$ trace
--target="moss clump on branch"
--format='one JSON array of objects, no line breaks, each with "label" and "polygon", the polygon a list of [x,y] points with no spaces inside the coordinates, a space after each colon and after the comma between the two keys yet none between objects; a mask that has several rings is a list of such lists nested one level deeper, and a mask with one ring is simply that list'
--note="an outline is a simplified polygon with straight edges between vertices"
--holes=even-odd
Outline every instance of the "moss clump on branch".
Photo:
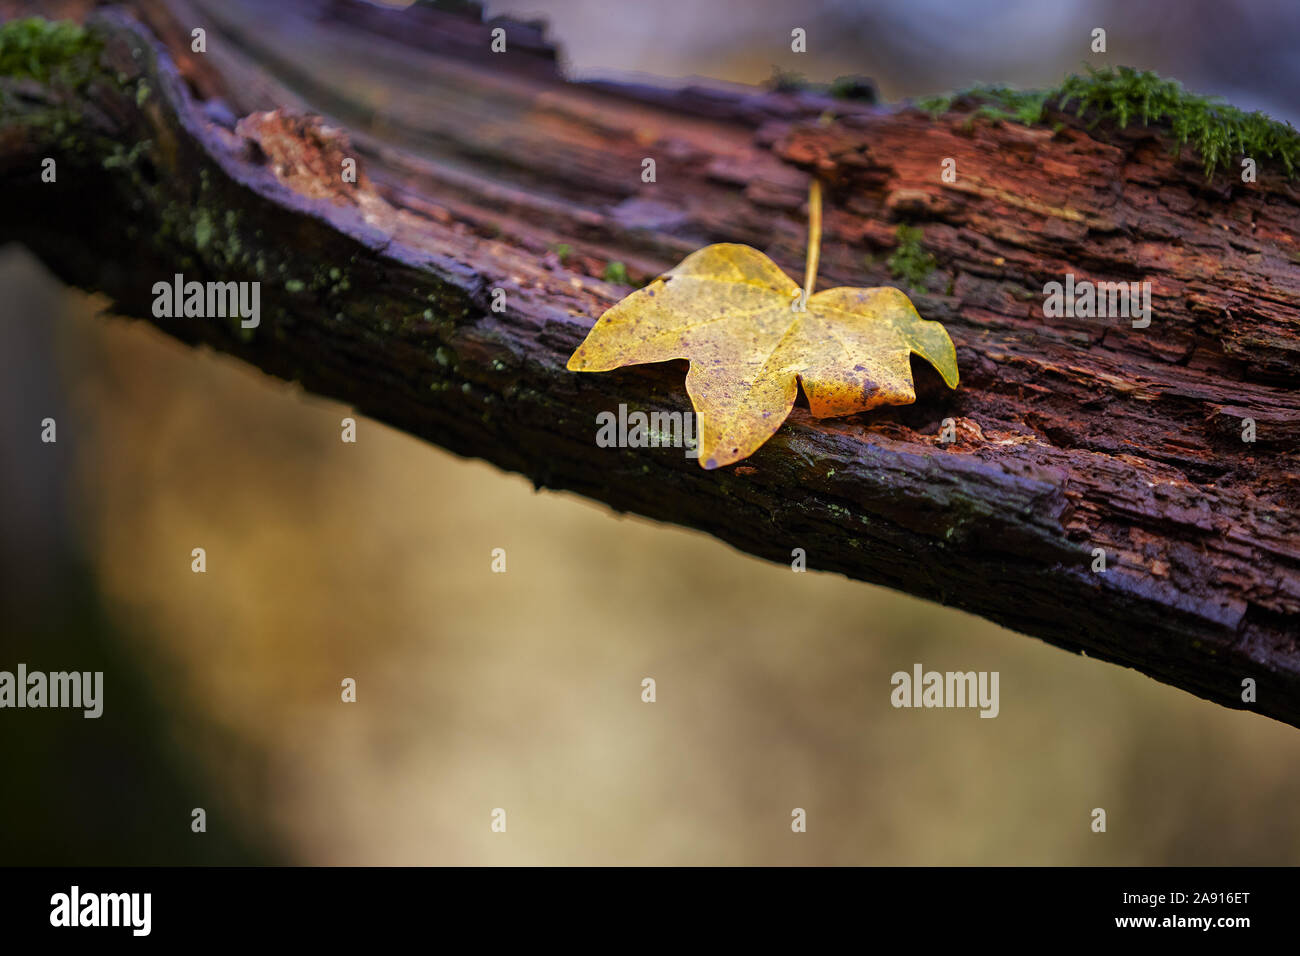
[{"label": "moss clump on branch", "polygon": [[0,26],[0,77],[35,80],[42,83],[60,82],[79,87],[90,77],[94,60],[100,49],[100,42],[80,25],[67,21],[52,22],[41,18],[33,17],[11,21]]},{"label": "moss clump on branch", "polygon": [[1044,91],[1018,90],[1001,86],[980,86],[956,93],[917,100],[915,105],[936,117],[950,109],[955,101],[965,97],[979,104],[975,115],[1030,125],[1044,123],[1049,107],[1063,112],[1073,106],[1078,116],[1092,115],[1094,126],[1106,120],[1124,128],[1133,120],[1167,127],[1179,146],[1190,144],[1204,162],[1207,178],[1239,156],[1279,162],[1291,178],[1300,166],[1300,133],[1288,123],[1279,122],[1258,111],[1249,113],[1210,97],[1190,93],[1178,82],[1129,67],[1090,68],[1088,76],[1070,75],[1057,88]]},{"label": "moss clump on branch", "polygon": [[611,261],[605,267],[602,278],[607,282],[625,285],[630,285],[631,281],[626,268],[626,265],[620,261]]},{"label": "moss clump on branch", "polygon": [[874,81],[867,77],[859,75],[844,75],[837,77],[830,83],[811,82],[801,73],[787,70],[774,66],[770,75],[763,85],[772,92],[791,94],[805,92],[838,99],[859,101],[865,103],[875,103],[877,94]]},{"label": "moss clump on branch", "polygon": [[975,113],[990,119],[1013,121],[1028,125],[1033,125],[1042,121],[1045,103],[1051,91],[1021,90],[1005,86],[981,85],[948,94],[921,98],[914,102],[917,107],[930,113],[935,118],[951,109],[954,102],[960,98],[967,98],[980,103]]},{"label": "moss clump on branch", "polygon": [[771,91],[781,93],[794,93],[811,88],[804,74],[774,66],[770,76],[764,85]]},{"label": "moss clump on branch", "polygon": [[13,96],[10,81],[34,81],[52,89],[80,91],[96,76],[98,56],[102,48],[101,40],[75,23],[31,17],[0,24],[0,121],[11,122],[49,135],[52,143],[66,154],[87,152],[80,133],[82,115],[68,105],[66,96],[50,96],[41,102],[27,101]]},{"label": "moss clump on branch", "polygon": [[913,289],[923,289],[925,281],[937,265],[934,256],[924,250],[921,243],[923,233],[919,227],[913,227],[900,223],[895,233],[899,243],[894,252],[887,260],[887,265],[893,277],[907,283]]}]

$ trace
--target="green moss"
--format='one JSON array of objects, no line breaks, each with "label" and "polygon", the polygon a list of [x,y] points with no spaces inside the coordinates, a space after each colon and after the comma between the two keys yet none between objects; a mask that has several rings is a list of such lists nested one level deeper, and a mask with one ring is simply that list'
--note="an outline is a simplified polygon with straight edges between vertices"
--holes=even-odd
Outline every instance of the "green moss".
[{"label": "green moss", "polygon": [[561,264],[563,264],[567,258],[572,252],[572,247],[566,243],[560,243],[553,248]]},{"label": "green moss", "polygon": [[[101,42],[81,27],[71,22],[52,22],[39,18],[26,18],[0,24],[0,78],[33,80],[46,85],[82,89],[95,74]],[[92,151],[83,139],[81,114],[58,101],[42,107],[30,102],[19,103],[0,88],[0,119],[37,131],[66,154],[86,154]]]},{"label": "green moss", "polygon": [[870,78],[859,75],[842,75],[827,83],[809,81],[804,74],[774,66],[771,73],[764,86],[774,92],[791,94],[803,92],[845,100],[853,100],[865,103],[875,103],[878,96],[874,83]]},{"label": "green moss", "polygon": [[53,107],[45,109],[35,109],[25,108],[16,112],[7,109],[10,101],[6,99],[4,92],[0,90],[0,120],[33,131],[46,141],[54,145],[65,154],[85,155],[91,152],[90,146],[82,136],[82,116],[65,107]]},{"label": "green moss", "polygon": [[133,169],[141,156],[152,147],[152,141],[146,140],[137,143],[129,149],[125,148],[121,143],[114,143],[111,152],[101,160],[101,164],[104,169],[113,170],[129,170]]},{"label": "green moss", "polygon": [[797,92],[809,86],[804,75],[794,71],[788,71],[774,65],[771,75],[765,85],[774,92],[783,93],[790,93]]},{"label": "green moss", "polygon": [[827,91],[833,98],[873,103],[876,101],[876,90],[873,82],[865,77],[853,75],[838,76],[829,86]]},{"label": "green moss", "polygon": [[1167,128],[1179,147],[1189,143],[1204,163],[1207,178],[1242,156],[1280,163],[1288,177],[1294,178],[1300,163],[1300,133],[1289,124],[1276,121],[1260,111],[1248,113],[1210,97],[1189,93],[1178,82],[1129,67],[1089,68],[1087,76],[1069,75],[1055,90],[1027,91],[998,86],[978,86],[962,92],[916,100],[915,105],[937,117],[962,97],[978,103],[974,116],[1033,125],[1044,123],[1049,109],[1064,111],[1073,107],[1078,116],[1092,116],[1092,125],[1110,121],[1122,128],[1135,121]]},{"label": "green moss", "polygon": [[33,79],[44,84],[58,80],[77,87],[89,78],[94,60],[100,49],[99,41],[77,24],[67,21],[52,21],[33,17],[16,20],[0,25],[0,76]]},{"label": "green moss", "polygon": [[266,278],[268,263],[242,240],[248,229],[241,227],[241,215],[238,211],[222,208],[204,201],[182,202],[166,196],[157,186],[142,180],[134,162],[120,164],[126,173],[133,177],[136,191],[154,196],[149,205],[161,209],[159,226],[154,236],[153,247],[165,254],[180,253],[182,266],[195,269],[202,264],[217,270],[237,269],[255,274],[260,280]]},{"label": "green moss", "polygon": [[199,253],[205,252],[212,239],[213,231],[213,223],[211,217],[206,209],[201,209],[197,212],[194,228],[195,247]]},{"label": "green moss", "polygon": [[610,261],[604,270],[603,277],[605,281],[618,284],[629,285],[630,281],[625,264],[620,261]]},{"label": "green moss", "polygon": [[931,113],[934,118],[949,110],[958,98],[967,98],[977,102],[976,115],[993,120],[1009,120],[1032,126],[1041,121],[1046,101],[1051,91],[1020,90],[1004,86],[981,85],[962,91],[945,95],[923,98],[914,102],[917,107]]},{"label": "green moss", "polygon": [[923,235],[921,228],[900,224],[895,232],[899,243],[887,262],[891,275],[914,288],[923,288],[926,279],[936,266],[935,258],[923,249],[921,242]]},{"label": "green moss", "polygon": [[1076,102],[1078,116],[1091,112],[1098,122],[1109,119],[1124,128],[1133,119],[1140,118],[1144,124],[1167,124],[1180,146],[1190,143],[1204,162],[1207,177],[1221,166],[1228,167],[1239,156],[1280,161],[1291,178],[1300,164],[1300,135],[1292,126],[1274,120],[1259,111],[1248,113],[1214,98],[1189,93],[1176,81],[1163,79],[1153,72],[1122,67],[1090,71],[1089,77],[1070,76],[1054,94],[1061,111]]}]

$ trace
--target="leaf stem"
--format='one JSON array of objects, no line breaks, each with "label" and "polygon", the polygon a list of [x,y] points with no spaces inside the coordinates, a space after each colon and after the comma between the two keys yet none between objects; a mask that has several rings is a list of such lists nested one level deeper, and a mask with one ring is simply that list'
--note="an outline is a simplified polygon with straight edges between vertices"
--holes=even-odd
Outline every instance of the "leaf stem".
[{"label": "leaf stem", "polygon": [[815,176],[811,179],[809,197],[809,231],[804,288],[805,302],[812,295],[818,268],[822,227],[821,183]]}]

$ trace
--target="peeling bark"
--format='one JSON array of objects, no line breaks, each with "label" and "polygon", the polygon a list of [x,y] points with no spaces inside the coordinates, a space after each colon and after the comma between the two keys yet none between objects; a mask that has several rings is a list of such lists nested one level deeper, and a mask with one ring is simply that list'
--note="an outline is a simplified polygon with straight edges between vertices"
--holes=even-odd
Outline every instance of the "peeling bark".
[{"label": "peeling bark", "polygon": [[[959,109],[942,117],[805,93],[565,82],[536,26],[505,25],[518,56],[488,53],[488,24],[429,10],[387,11],[353,1],[146,0],[96,11],[89,20],[104,49],[83,86],[0,78],[0,239],[25,242],[68,283],[110,294],[117,308],[190,343],[205,343],[449,449],[649,517],[705,530],[745,551],[782,562],[801,546],[809,564],[962,608],[1068,649],[1129,666],[1203,697],[1300,726],[1300,236],[1300,190],[1268,168],[1254,185],[1205,176],[1198,160],[1153,129],[1092,129],[1074,116],[1052,116],[1058,130],[992,122]],[[957,346],[963,385],[953,394],[920,362],[916,405],[819,422],[802,409],[749,461],[708,473],[676,449],[598,449],[595,414],[619,407],[687,411],[682,362],[589,376],[566,372],[565,362],[598,314],[628,291],[598,278],[612,260],[643,281],[709,241],[749,242],[799,276],[809,173],[827,183],[821,286],[894,284],[884,261],[897,248],[899,222],[919,227],[936,267],[912,297],[923,317],[944,321]],[[152,285],[178,272],[188,279],[262,282],[262,324],[152,317]],[[1044,318],[1042,287],[1069,274],[1096,281],[1151,281],[1153,321]],[[42,157],[59,157],[58,187],[38,181]],[[189,53],[192,26],[208,30],[208,54]],[[349,155],[364,173],[354,186],[337,175]],[[656,158],[657,183],[640,182],[641,159]],[[1242,704],[1244,678],[1258,681],[1258,703]],[[506,312],[491,312],[492,288],[506,290]],[[943,419],[954,418],[956,442],[938,440]],[[956,182],[940,180],[942,159],[956,160]],[[1242,442],[1242,419],[1255,420],[1257,441]],[[1106,573],[1092,571],[1096,548],[1107,552]],[[80,17],[91,3],[54,5]],[[47,121],[70,117],[73,136]]]}]

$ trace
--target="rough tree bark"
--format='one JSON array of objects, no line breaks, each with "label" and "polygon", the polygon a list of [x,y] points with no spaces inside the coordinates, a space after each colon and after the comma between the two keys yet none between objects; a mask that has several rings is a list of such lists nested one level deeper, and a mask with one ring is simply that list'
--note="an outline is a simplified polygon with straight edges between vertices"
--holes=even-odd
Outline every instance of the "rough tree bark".
[{"label": "rough tree bark", "polygon": [[[121,314],[147,319],[187,342],[208,344],[452,450],[650,517],[702,529],[745,551],[782,562],[804,547],[809,564],[962,608],[1067,649],[1126,665],[1209,699],[1300,725],[1300,394],[1300,190],[1270,169],[1253,185],[1205,176],[1198,159],[1152,129],[1095,129],[1067,115],[1055,131],[975,118],[960,109],[941,118],[808,93],[565,82],[536,25],[490,24],[429,10],[387,11],[354,1],[142,0],[128,9],[68,0],[34,5],[88,22],[100,48],[84,74],[0,78],[0,239],[24,242],[68,283],[109,294]],[[681,363],[592,376],[567,373],[564,363],[598,314],[628,290],[598,278],[612,260],[643,281],[709,241],[749,242],[800,275],[807,182],[814,170],[828,185],[821,286],[887,284],[898,222],[917,224],[938,267],[913,297],[923,316],[944,321],[956,343],[963,382],[953,394],[920,362],[916,405],[820,422],[800,407],[761,452],[734,468],[706,473],[676,449],[600,449],[594,443],[596,412],[618,407],[687,411]],[[152,319],[152,285],[180,271],[189,280],[261,280],[263,323],[251,331],[221,320]],[[1044,319],[1041,288],[1068,273],[1105,281],[1150,280],[1154,319],[1140,331],[1122,320]],[[58,185],[39,182],[44,156],[59,158]],[[488,53],[494,25],[506,28],[510,53]],[[362,181],[341,183],[340,164],[357,157]],[[641,159],[657,159],[657,183],[641,183]],[[207,30],[207,53],[190,52],[190,30]],[[956,419],[957,442],[937,440],[942,419]],[[1242,704],[1242,679],[1258,681],[1258,703]],[[956,159],[957,182],[941,182],[940,162]],[[492,288],[506,290],[506,312],[490,311]],[[1257,442],[1242,442],[1242,419],[1256,420]],[[1092,571],[1094,548],[1108,554],[1106,573]],[[33,5],[0,0],[4,14]]]}]

